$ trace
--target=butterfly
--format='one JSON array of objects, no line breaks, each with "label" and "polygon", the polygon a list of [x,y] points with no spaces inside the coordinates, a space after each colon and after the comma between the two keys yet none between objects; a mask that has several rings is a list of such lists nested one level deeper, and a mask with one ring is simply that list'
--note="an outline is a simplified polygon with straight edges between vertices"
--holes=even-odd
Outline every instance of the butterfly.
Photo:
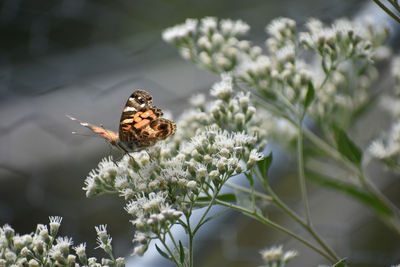
[{"label": "butterfly", "polygon": [[168,119],[162,118],[163,114],[162,110],[156,106],[152,105],[152,96],[144,90],[135,90],[128,99],[121,115],[118,133],[110,130],[81,121],[68,115],[67,117],[92,131],[97,135],[105,139],[112,145],[123,150],[127,153],[141,150],[147,147],[152,146],[161,140],[163,140],[175,133],[176,129],[176,123]]}]

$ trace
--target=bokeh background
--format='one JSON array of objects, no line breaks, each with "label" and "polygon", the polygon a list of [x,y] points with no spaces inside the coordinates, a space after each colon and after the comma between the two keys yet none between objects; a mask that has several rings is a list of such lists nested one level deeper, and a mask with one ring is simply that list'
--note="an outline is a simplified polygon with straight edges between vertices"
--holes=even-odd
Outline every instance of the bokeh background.
[{"label": "bokeh background", "polygon": [[[197,92],[207,92],[217,77],[184,61],[173,48],[164,43],[161,38],[161,30],[192,17],[217,16],[223,18],[242,19],[252,27],[248,38],[262,46],[265,39],[264,27],[271,19],[281,16],[291,17],[301,25],[310,17],[317,17],[328,23],[339,17],[354,17],[371,5],[373,1],[363,0],[352,1],[338,0],[325,1],[307,0],[247,0],[200,1],[173,0],[137,1],[129,0],[1,0],[0,6],[0,226],[9,222],[20,234],[33,231],[37,223],[47,223],[50,215],[63,216],[61,234],[73,237],[75,243],[88,242],[89,254],[101,256],[101,251],[96,250],[94,225],[107,224],[114,241],[114,252],[119,256],[130,255],[132,234],[128,216],[122,208],[122,202],[114,196],[105,196],[88,200],[82,190],[84,179],[103,157],[110,155],[110,148],[101,139],[71,135],[71,131],[86,132],[65,117],[65,113],[113,129],[117,129],[121,110],[127,98],[135,88],[145,89],[153,94],[155,105],[171,111],[176,118],[187,106],[187,98]],[[311,208],[316,227],[341,254],[349,256],[353,266],[386,266],[400,262],[400,238],[374,217],[370,211],[355,201],[311,184]],[[196,252],[197,266],[253,266],[262,265],[258,250],[276,244],[284,244],[286,249],[297,249],[301,255],[287,266],[317,266],[323,259],[297,242],[233,212],[206,227],[198,239],[198,248]],[[277,189],[290,204],[297,205],[299,200],[294,174],[291,168],[295,166],[290,155],[278,154],[274,170]],[[146,259],[130,261],[133,266],[169,266],[166,261],[150,252]],[[398,200],[399,184],[385,182],[381,185],[388,196]],[[288,224],[275,210],[269,210],[270,216],[283,223]],[[386,17],[378,9],[374,9],[373,16]]]}]

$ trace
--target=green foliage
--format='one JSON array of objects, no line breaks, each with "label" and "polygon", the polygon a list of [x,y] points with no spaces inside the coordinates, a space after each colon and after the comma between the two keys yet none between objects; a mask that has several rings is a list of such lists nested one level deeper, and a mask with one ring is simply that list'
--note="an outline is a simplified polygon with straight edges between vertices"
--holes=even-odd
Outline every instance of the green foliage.
[{"label": "green foliage", "polygon": [[332,129],[335,136],[335,139],[338,151],[349,160],[354,163],[359,167],[360,167],[362,158],[362,152],[360,148],[350,139],[344,130],[335,125],[332,125]]}]

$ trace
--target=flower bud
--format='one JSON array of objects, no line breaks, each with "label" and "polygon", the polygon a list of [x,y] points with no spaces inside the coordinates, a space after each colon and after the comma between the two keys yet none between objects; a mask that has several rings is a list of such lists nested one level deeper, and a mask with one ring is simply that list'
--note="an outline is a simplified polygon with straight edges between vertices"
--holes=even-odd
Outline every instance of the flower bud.
[{"label": "flower bud", "polygon": [[186,185],[189,189],[193,190],[197,188],[197,182],[192,180],[193,181],[189,181]]},{"label": "flower bud", "polygon": [[210,172],[209,175],[211,179],[214,179],[218,177],[219,175],[219,174],[218,170],[214,170]]}]

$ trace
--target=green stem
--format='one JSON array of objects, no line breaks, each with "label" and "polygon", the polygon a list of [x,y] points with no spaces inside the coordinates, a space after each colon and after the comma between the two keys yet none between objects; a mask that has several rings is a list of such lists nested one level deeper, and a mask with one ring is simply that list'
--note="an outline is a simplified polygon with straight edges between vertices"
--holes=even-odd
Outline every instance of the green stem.
[{"label": "green stem", "polygon": [[400,18],[395,14],[388,8],[382,3],[378,0],[372,0],[383,10],[398,23],[400,23]]},{"label": "green stem", "polygon": [[275,223],[261,215],[253,211],[244,208],[237,205],[218,200],[214,201],[218,204],[231,208],[246,214],[262,223],[267,225],[288,235],[296,239],[312,249],[333,263],[337,262],[337,260],[326,253],[305,239],[298,235],[283,227],[278,224]]},{"label": "green stem", "polygon": [[167,250],[170,255],[170,259],[178,266],[180,266],[180,264],[176,259],[173,253],[167,245],[165,241],[165,236],[163,239],[160,234],[159,236],[158,234],[158,238],[162,243],[165,249],[167,249]]},{"label": "green stem", "polygon": [[400,211],[387,197],[382,194],[379,189],[368,180],[363,174],[361,170],[346,159],[334,148],[321,139],[312,132],[306,128],[304,128],[304,135],[313,143],[322,150],[329,156],[343,164],[347,169],[357,176],[365,189],[370,193],[375,196],[391,210],[395,214],[398,219],[400,219]]},{"label": "green stem", "polygon": [[[251,194],[252,192],[248,188],[238,185],[227,182],[226,184],[225,182],[225,186],[244,192]],[[273,202],[274,200],[273,198],[269,196],[259,192],[255,191],[254,190],[254,195],[269,202]]]},{"label": "green stem", "polygon": [[[313,236],[314,239],[322,246],[327,253],[338,261],[340,259],[332,248],[331,249],[327,243],[321,238],[315,230],[312,225],[309,225],[299,216],[291,209],[279,198],[268,184],[267,182],[262,182],[263,185],[266,191],[272,198],[272,200],[279,208],[293,219]],[[265,179],[262,179],[257,172],[254,172],[257,177],[259,181],[265,181]]]},{"label": "green stem", "polygon": [[[349,171],[357,176],[360,180],[364,188],[379,199],[395,214],[398,219],[400,219],[400,210],[389,200],[368,180],[364,176],[357,167],[345,158],[333,147],[322,139],[316,135],[306,127],[304,127],[303,132],[304,136],[325,153],[330,157],[335,160],[339,162]],[[296,122],[288,116],[283,116],[281,112],[275,115],[283,117],[289,122],[296,126]],[[264,108],[268,109],[270,108],[264,104]],[[293,106],[289,106],[290,109],[293,110]]]},{"label": "green stem", "polygon": [[394,214],[399,221],[400,218],[400,210],[384,195],[382,193],[374,184],[363,176],[361,172],[360,171],[359,179],[363,185],[369,192],[375,196],[389,208]]},{"label": "green stem", "polygon": [[172,229],[170,227],[167,231],[168,234],[173,243],[176,250],[179,251],[179,248],[175,240],[175,239],[172,234],[170,230]]},{"label": "green stem", "polygon": [[194,233],[192,231],[190,223],[190,216],[192,212],[191,208],[190,211],[189,215],[186,215],[186,219],[187,223],[186,222],[187,227],[186,230],[188,234],[189,238],[189,266],[192,267],[193,265],[193,241]]},{"label": "green stem", "polygon": [[217,194],[218,196],[219,190],[217,187],[214,193],[213,192],[212,198],[207,207],[205,211],[198,222],[193,231],[193,235],[197,232],[200,227],[201,226],[204,219],[207,215],[211,208],[214,203],[215,203],[216,198]]},{"label": "green stem", "polygon": [[298,163],[298,175],[300,187],[300,191],[302,199],[305,214],[307,223],[307,225],[311,227],[312,224],[310,214],[309,206],[307,196],[306,181],[304,167],[304,163],[303,142],[303,133],[302,118],[299,118],[298,121],[297,149]]}]

